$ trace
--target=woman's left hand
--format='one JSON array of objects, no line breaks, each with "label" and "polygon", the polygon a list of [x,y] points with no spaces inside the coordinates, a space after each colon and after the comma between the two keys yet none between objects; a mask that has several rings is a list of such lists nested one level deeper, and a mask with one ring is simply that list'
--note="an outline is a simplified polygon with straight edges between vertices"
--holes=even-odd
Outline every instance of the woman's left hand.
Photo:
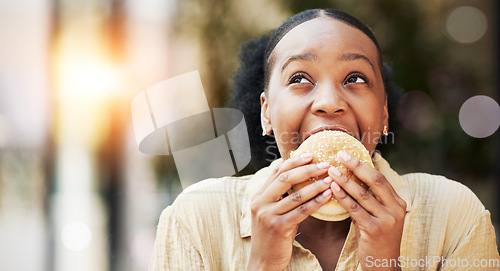
[{"label": "woman's left hand", "polygon": [[[331,166],[328,172],[330,176],[334,181],[331,185],[331,189],[336,199],[348,212],[351,218],[355,224],[358,237],[358,253],[361,266],[363,270],[400,270],[399,265],[398,258],[400,255],[400,247],[406,210],[406,202],[401,198],[397,194],[392,186],[380,172],[346,153],[341,151],[338,155],[339,160],[363,182],[367,184],[373,193],[373,196],[364,188],[357,183],[348,178],[337,169]],[[388,268],[381,265],[385,263],[393,265]]]}]

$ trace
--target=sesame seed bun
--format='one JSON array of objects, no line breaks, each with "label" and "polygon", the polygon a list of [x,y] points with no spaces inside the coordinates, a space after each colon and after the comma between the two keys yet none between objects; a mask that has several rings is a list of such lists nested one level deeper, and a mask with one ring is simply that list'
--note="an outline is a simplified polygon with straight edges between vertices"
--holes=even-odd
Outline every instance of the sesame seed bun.
[{"label": "sesame seed bun", "polygon": [[[369,152],[362,143],[355,138],[345,132],[326,130],[314,134],[309,137],[299,146],[297,150],[290,153],[290,157],[296,156],[305,153],[313,153],[313,158],[312,163],[328,162],[333,166],[337,168],[350,179],[355,181],[366,189],[368,189],[365,183],[361,182],[354,174],[338,161],[337,154],[341,150],[347,153],[374,168]],[[345,209],[336,200],[332,195],[332,200],[324,205],[311,216],[321,220],[330,221],[341,221],[346,219],[350,216]],[[306,181],[292,187],[292,191],[297,191],[311,183],[325,178],[329,175],[326,174],[316,178],[312,178]]]}]

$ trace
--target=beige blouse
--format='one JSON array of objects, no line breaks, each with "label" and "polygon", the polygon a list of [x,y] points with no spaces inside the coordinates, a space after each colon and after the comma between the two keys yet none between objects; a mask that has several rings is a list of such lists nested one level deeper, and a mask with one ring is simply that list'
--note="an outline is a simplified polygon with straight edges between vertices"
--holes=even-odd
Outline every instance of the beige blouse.
[{"label": "beige blouse", "polygon": [[[407,213],[405,219],[399,264],[402,270],[500,270],[500,259],[496,243],[495,232],[491,222],[490,215],[472,191],[460,183],[438,176],[421,173],[398,175],[377,152],[373,159],[376,168],[387,178],[402,199],[407,202]],[[282,159],[274,161],[269,167],[260,170],[255,175],[204,180],[189,187],[180,194],[172,205],[166,208],[161,215],[158,227],[155,246],[149,270],[245,270],[250,253],[251,243],[251,219],[250,206],[251,198],[263,184],[273,168],[281,163]],[[352,223],[335,270],[361,270],[357,252],[356,232]],[[286,270],[321,270],[318,259],[295,240],[291,260]],[[395,262],[377,262],[367,259],[367,263],[375,267],[388,265],[395,266]]]}]

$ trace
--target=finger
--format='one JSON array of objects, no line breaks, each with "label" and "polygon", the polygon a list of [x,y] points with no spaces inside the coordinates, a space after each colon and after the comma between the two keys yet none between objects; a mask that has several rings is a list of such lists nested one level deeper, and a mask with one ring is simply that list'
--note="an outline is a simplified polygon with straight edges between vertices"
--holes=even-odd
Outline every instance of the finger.
[{"label": "finger", "polygon": [[304,187],[299,190],[292,193],[286,197],[279,201],[279,203],[275,205],[274,213],[279,214],[284,214],[297,207],[301,204],[310,200],[314,197],[321,193],[330,188],[330,184],[333,180],[329,177],[314,182]]},{"label": "finger", "polygon": [[341,188],[334,180],[331,184],[331,188],[333,195],[336,199],[339,204],[347,211],[352,219],[356,222],[362,224],[369,223],[374,217],[365,209],[357,202],[345,192],[342,187]]},{"label": "finger", "polygon": [[364,188],[360,185],[343,174],[335,167],[330,167],[328,172],[330,177],[351,197],[365,209],[371,214],[376,217],[380,217],[385,211],[384,206],[373,196]]},{"label": "finger", "polygon": [[288,212],[282,215],[284,223],[289,223],[298,224],[305,220],[308,217],[315,212],[322,206],[331,200],[332,190],[327,188],[324,192],[310,200],[300,205]]},{"label": "finger", "polygon": [[309,164],[294,168],[280,174],[278,176],[268,187],[262,194],[264,200],[269,201],[278,201],[281,196],[291,189],[290,188],[294,185],[306,181],[311,178],[317,177],[327,173],[328,168],[330,165],[326,162],[316,164]]},{"label": "finger", "polygon": [[313,155],[309,153],[305,153],[298,156],[290,158],[286,160],[279,165],[274,168],[273,171],[266,182],[257,193],[257,194],[261,194],[282,172],[285,172],[293,168],[301,166],[311,162]]},{"label": "finger", "polygon": [[339,160],[345,167],[353,172],[360,180],[368,185],[373,193],[376,197],[383,205],[388,206],[392,204],[399,204],[396,198],[400,198],[399,197],[392,186],[387,180],[384,175],[379,172],[375,169],[367,165],[358,159],[349,155],[345,151],[341,151],[337,154],[339,159]]},{"label": "finger", "polygon": [[397,197],[396,199],[399,205],[405,210],[407,209],[407,205],[406,201],[401,198],[402,197]]}]

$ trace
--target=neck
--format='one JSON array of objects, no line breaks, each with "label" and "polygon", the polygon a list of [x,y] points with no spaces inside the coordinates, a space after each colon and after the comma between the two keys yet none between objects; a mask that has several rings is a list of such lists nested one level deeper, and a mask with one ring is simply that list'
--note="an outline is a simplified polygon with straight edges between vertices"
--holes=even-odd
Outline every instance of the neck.
[{"label": "neck", "polygon": [[345,221],[333,222],[322,221],[309,216],[306,220],[299,224],[298,232],[299,232],[295,239],[305,248],[311,251],[318,260],[323,270],[333,270],[337,265],[343,247],[350,227],[351,219],[343,220]]},{"label": "neck", "polygon": [[299,224],[298,233],[300,233],[297,237],[305,238],[303,237],[313,240],[317,240],[332,241],[340,239],[345,239],[349,231],[351,219],[347,219],[342,221],[334,222],[325,221],[317,219],[310,216]]}]

